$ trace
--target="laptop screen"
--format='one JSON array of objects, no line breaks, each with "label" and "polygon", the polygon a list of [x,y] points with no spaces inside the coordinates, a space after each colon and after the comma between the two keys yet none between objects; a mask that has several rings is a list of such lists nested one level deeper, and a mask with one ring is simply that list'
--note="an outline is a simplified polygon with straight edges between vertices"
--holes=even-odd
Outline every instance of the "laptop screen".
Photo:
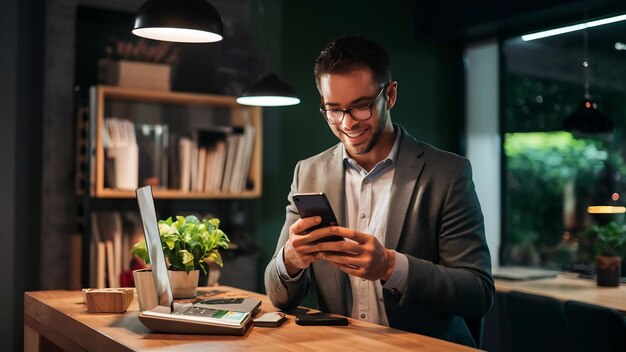
[{"label": "laptop screen", "polygon": [[151,187],[146,186],[136,189],[136,196],[140,212],[144,230],[144,235],[152,269],[152,273],[154,280],[158,304],[172,309],[173,305],[173,297],[168,276],[166,263],[161,243],[157,219]]}]

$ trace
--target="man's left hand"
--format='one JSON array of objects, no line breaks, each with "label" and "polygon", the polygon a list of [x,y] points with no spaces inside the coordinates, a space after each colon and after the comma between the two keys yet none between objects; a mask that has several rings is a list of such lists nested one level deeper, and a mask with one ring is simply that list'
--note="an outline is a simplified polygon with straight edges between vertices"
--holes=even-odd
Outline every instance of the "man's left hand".
[{"label": "man's left hand", "polygon": [[352,241],[321,242],[316,245],[318,250],[317,257],[328,261],[343,271],[350,275],[369,280],[389,280],[393,271],[395,264],[395,252],[384,247],[374,236],[351,229],[337,226],[333,226],[321,229],[315,231],[326,231],[345,238]]}]

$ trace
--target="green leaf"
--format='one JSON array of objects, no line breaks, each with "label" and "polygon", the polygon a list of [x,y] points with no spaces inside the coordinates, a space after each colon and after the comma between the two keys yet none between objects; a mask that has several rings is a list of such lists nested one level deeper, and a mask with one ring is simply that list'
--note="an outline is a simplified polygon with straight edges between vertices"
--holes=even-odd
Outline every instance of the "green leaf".
[{"label": "green leaf", "polygon": [[600,225],[594,224],[583,234],[592,239],[595,251],[597,255],[610,256],[623,256],[626,252],[626,227],[618,225],[614,220],[604,225]]},{"label": "green leaf", "polygon": [[[169,268],[173,270],[189,271],[199,269],[206,274],[208,267],[208,262],[214,262],[223,267],[222,257],[219,252],[219,248],[228,249],[230,240],[224,232],[219,228],[220,220],[216,218],[199,220],[195,215],[183,216],[175,216],[175,220],[171,217],[158,222],[162,248]],[[141,242],[134,245],[131,254],[136,255],[147,262],[148,256],[145,243]]]},{"label": "green leaf", "polygon": [[193,262],[194,257],[189,251],[185,250],[180,250],[179,253],[181,254],[182,258],[182,263],[186,265],[191,262]]},{"label": "green leaf", "polygon": [[209,255],[206,259],[207,262],[213,262],[220,266],[221,267],[223,267],[223,263],[222,258],[220,254],[217,250],[212,250]]},{"label": "green leaf", "polygon": [[150,264],[149,257],[147,250],[145,241],[144,241],[136,243],[132,247],[130,253],[131,255],[135,255],[137,256],[147,264]]},{"label": "green leaf", "polygon": [[186,217],[185,220],[188,223],[194,224],[198,224],[200,223],[199,219],[195,216],[194,215],[190,215]]}]

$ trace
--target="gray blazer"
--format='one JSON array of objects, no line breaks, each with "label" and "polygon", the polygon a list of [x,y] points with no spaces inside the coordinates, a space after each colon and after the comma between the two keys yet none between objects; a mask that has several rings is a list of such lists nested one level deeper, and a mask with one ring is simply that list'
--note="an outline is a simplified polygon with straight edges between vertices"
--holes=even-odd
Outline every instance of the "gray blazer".
[{"label": "gray blazer", "polygon": [[[471,166],[467,159],[417,141],[400,126],[395,125],[401,135],[396,168],[391,191],[391,207],[388,217],[384,246],[407,255],[409,262],[407,290],[402,294],[383,289],[386,314],[391,327],[473,346],[473,341],[462,317],[478,319],[488,313],[494,298],[494,289],[489,252],[485,238],[483,217],[472,179]],[[275,257],[288,238],[288,229],[299,217],[292,199],[293,193],[312,192],[324,192],[328,197],[340,224],[345,224],[343,211],[345,202],[344,171],[341,148],[339,144],[319,154],[299,162],[296,167],[286,210],[286,220],[281,232],[276,251],[265,272],[266,293],[277,308],[290,309],[300,304],[313,283],[317,290],[318,308],[322,311],[349,316],[351,308],[351,291],[348,276],[327,262],[319,261],[312,264],[298,282],[284,282],[278,274]]]}]

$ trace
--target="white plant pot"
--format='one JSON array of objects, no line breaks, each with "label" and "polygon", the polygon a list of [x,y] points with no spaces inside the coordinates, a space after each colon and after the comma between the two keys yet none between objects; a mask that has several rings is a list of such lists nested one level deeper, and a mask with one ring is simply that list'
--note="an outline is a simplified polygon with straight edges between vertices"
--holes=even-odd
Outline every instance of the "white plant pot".
[{"label": "white plant pot", "polygon": [[174,300],[175,299],[188,298],[192,298],[197,295],[197,291],[199,275],[199,270],[195,270],[188,273],[184,271],[176,271],[168,270],[168,274]]}]

